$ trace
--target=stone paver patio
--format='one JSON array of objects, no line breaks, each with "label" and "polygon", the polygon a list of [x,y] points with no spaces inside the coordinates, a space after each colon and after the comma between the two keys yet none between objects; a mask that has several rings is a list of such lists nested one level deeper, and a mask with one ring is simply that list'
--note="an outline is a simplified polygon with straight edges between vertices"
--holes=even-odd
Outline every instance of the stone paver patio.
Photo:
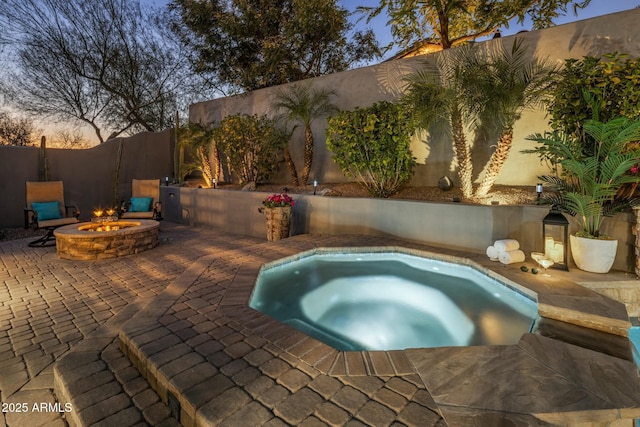
[{"label": "stone paver patio", "polygon": [[[547,325],[539,334],[526,334],[517,346],[427,349],[401,352],[339,352],[245,306],[260,264],[319,246],[374,246],[397,245],[424,250],[430,249],[417,244],[363,236],[297,236],[278,243],[163,223],[158,248],[133,256],[93,262],[61,261],[52,249],[29,249],[24,240],[0,243],[0,400],[4,403],[29,403],[27,413],[9,412],[0,417],[8,426],[39,425],[159,425],[164,426],[187,425],[408,425],[431,426],[565,425],[571,423],[630,425],[632,419],[640,416],[640,393],[635,366],[629,360],[628,340],[618,334],[629,326],[624,306],[560,279],[549,281],[527,277],[528,285],[539,294],[540,310],[554,320],[570,320],[575,325],[561,328]],[[546,337],[571,335],[579,328],[577,343],[600,351],[594,351]],[[499,272],[509,278],[523,280],[514,266]],[[33,404],[49,403],[41,413],[34,412]],[[477,255],[475,261],[492,266]]]}]

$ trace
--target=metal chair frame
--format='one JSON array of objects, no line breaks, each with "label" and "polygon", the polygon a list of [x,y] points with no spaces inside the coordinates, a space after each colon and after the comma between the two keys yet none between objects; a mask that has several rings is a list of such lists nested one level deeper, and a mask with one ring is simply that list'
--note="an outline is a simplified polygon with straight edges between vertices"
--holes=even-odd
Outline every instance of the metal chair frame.
[{"label": "metal chair frame", "polygon": [[149,218],[159,221],[163,220],[161,211],[162,207],[161,201],[159,200],[160,194],[160,179],[132,179],[132,197],[150,197],[153,199],[152,206],[152,210],[145,212],[130,212],[131,201],[121,203],[120,212],[120,217],[124,219],[138,219]]},{"label": "metal chair frame", "polygon": [[[46,230],[46,234],[28,244],[31,247],[46,247],[55,246],[55,239],[54,230],[59,227],[79,222],[80,210],[74,205],[66,205],[64,199],[64,189],[62,181],[48,181],[46,182],[26,182],[25,188],[26,200],[26,206],[24,209],[24,225],[25,229],[31,227]],[[31,203],[36,202],[51,202],[56,201],[59,203],[61,218],[57,219],[43,220],[38,220],[37,213],[32,207]]]}]

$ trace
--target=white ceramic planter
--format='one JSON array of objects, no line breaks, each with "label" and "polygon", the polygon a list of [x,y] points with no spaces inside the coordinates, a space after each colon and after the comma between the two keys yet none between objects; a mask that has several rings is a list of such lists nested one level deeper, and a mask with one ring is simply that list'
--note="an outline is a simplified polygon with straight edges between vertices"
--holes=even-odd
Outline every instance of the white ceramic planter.
[{"label": "white ceramic planter", "polygon": [[612,267],[616,255],[618,240],[613,240],[591,239],[570,235],[571,252],[574,260],[578,268],[587,272],[600,273],[607,273]]}]

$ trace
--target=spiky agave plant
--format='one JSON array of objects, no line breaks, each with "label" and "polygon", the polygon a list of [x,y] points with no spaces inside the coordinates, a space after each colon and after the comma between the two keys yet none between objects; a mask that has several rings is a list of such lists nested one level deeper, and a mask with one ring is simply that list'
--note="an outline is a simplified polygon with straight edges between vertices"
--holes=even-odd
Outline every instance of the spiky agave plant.
[{"label": "spiky agave plant", "polygon": [[538,177],[558,192],[545,195],[545,201],[574,216],[578,221],[581,230],[576,234],[581,237],[606,238],[600,231],[604,219],[613,215],[628,207],[640,204],[640,199],[629,197],[619,197],[619,190],[624,184],[640,183],[640,176],[629,172],[640,160],[640,150],[634,142],[640,141],[640,121],[634,121],[621,117],[605,123],[591,119],[584,123],[584,131],[595,140],[593,153],[585,156],[584,151],[576,148],[580,144],[572,144],[568,136],[558,132],[530,135],[528,139],[539,143],[561,160],[562,174],[558,176],[547,175]]}]

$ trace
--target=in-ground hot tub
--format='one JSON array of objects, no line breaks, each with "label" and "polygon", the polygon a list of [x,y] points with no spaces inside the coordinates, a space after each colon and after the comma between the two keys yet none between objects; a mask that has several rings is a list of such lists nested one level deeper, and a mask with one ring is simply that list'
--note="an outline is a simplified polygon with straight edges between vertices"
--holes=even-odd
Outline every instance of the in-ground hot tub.
[{"label": "in-ground hot tub", "polygon": [[369,248],[339,250],[318,250],[265,265],[258,276],[250,304],[256,310],[275,318],[339,350],[347,351],[366,350],[397,350],[411,348],[477,345],[501,345],[516,344],[522,335],[532,330],[537,318],[537,303],[529,291],[496,275],[492,277],[468,264],[464,259],[438,259],[437,254],[422,254],[385,251],[373,251]]},{"label": "in-ground hot tub", "polygon": [[119,257],[138,253],[155,247],[158,243],[158,237],[159,223],[154,220],[138,220],[134,221],[120,221],[97,223],[86,223],[74,224],[58,228],[54,232],[56,239],[56,250],[59,257],[64,259],[79,260],[92,260]]}]

